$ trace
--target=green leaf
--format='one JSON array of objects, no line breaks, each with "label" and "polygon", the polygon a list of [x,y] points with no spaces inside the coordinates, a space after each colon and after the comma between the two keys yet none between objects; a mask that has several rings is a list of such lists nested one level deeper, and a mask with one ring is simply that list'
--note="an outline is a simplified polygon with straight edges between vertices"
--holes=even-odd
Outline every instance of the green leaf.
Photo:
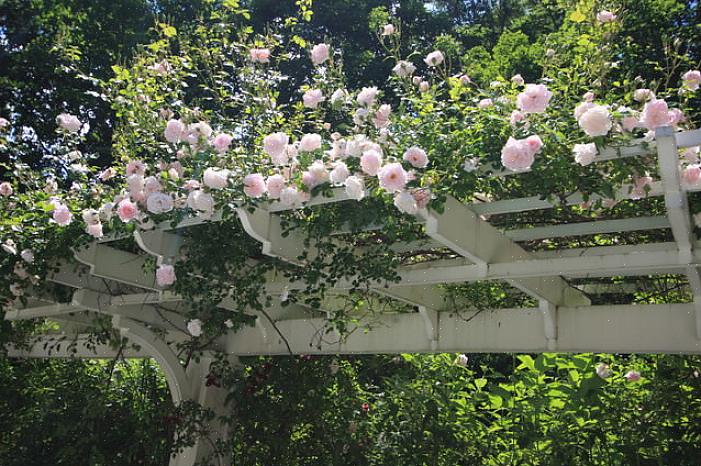
[{"label": "green leaf", "polygon": [[531,370],[534,371],[536,370],[535,365],[535,363],[533,359],[530,355],[520,355],[516,357],[521,361],[521,363],[517,368],[517,369],[521,369],[526,368]]},{"label": "green leaf", "polygon": [[586,16],[579,11],[577,10],[570,14],[569,18],[572,22],[576,23],[580,23],[586,20]]}]

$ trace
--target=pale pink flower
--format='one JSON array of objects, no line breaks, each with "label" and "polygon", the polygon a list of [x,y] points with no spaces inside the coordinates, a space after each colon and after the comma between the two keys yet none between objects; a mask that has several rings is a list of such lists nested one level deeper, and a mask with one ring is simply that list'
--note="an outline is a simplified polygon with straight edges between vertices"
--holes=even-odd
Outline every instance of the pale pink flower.
[{"label": "pale pink flower", "polygon": [[388,126],[391,112],[391,106],[388,104],[382,104],[379,108],[375,113],[375,117],[374,121],[375,127],[379,129]]},{"label": "pale pink flower", "polygon": [[82,124],[80,120],[76,116],[65,113],[61,113],[56,118],[56,122],[59,127],[64,130],[73,133],[80,131]]},{"label": "pale pink flower", "polygon": [[543,143],[541,139],[538,135],[531,135],[523,140],[533,154],[537,153],[542,147]]},{"label": "pale pink flower", "polygon": [[303,94],[303,102],[304,106],[308,108],[313,109],[317,108],[319,103],[324,101],[325,99],[321,90],[317,89],[310,89]]},{"label": "pale pink flower", "polygon": [[699,147],[697,146],[695,147],[690,147],[684,150],[683,154],[682,155],[685,160],[690,163],[693,164],[699,163],[700,158],[699,157]]},{"label": "pale pink flower", "polygon": [[348,177],[350,176],[350,172],[347,166],[344,162],[338,162],[334,163],[334,167],[330,173],[330,179],[332,183],[337,184],[343,184]]},{"label": "pale pink flower", "polygon": [[9,254],[16,255],[17,251],[15,242],[11,239],[8,239],[4,242],[3,242],[1,246],[3,250]]},{"label": "pale pink flower", "polygon": [[199,181],[190,179],[190,180],[185,181],[185,183],[183,183],[183,188],[188,191],[190,191],[201,188],[200,187],[200,185]]},{"label": "pale pink flower", "polygon": [[595,97],[594,93],[590,91],[587,91],[583,96],[583,100],[587,102],[593,102],[593,101]]},{"label": "pale pink flower", "polygon": [[612,22],[618,17],[613,13],[607,10],[603,10],[596,14],[597,21],[601,23],[607,23]]},{"label": "pale pink flower", "polygon": [[264,178],[261,174],[255,173],[254,174],[250,174],[245,177],[243,182],[244,184],[244,193],[249,196],[255,198],[261,197],[266,191],[266,186]]},{"label": "pale pink flower", "polygon": [[202,333],[202,323],[200,319],[193,319],[188,322],[187,325],[188,332],[194,337],[199,337]]},{"label": "pale pink flower", "polygon": [[249,50],[249,52],[251,61],[255,63],[268,63],[270,56],[270,50],[266,48],[253,48]]},{"label": "pale pink flower", "polygon": [[329,174],[322,160],[315,160],[306,170],[312,175],[314,182],[314,186],[327,182],[329,179]]},{"label": "pale pink flower", "polygon": [[149,194],[162,191],[163,188],[158,178],[152,176],[148,176],[144,181],[144,188],[145,194]]},{"label": "pale pink flower", "polygon": [[12,185],[8,182],[3,182],[1,183],[0,184],[0,195],[7,197],[11,196],[13,194],[13,190]]},{"label": "pale pink flower", "polygon": [[646,128],[650,130],[654,130],[659,127],[668,126],[672,123],[671,122],[668,106],[665,100],[661,99],[653,99],[645,104],[641,117],[641,124]]},{"label": "pale pink flower", "polygon": [[98,239],[102,237],[103,237],[103,227],[102,223],[97,222],[99,223],[93,224],[88,224],[86,227],[86,233],[93,237]]},{"label": "pale pink flower", "polygon": [[637,117],[633,116],[625,116],[622,120],[622,126],[625,131],[632,132],[639,124],[640,123]]},{"label": "pale pink flower", "polygon": [[635,100],[639,102],[644,102],[649,100],[655,98],[655,96],[653,92],[649,89],[643,88],[640,89],[636,89],[633,94],[634,101]]},{"label": "pale pink flower", "polygon": [[523,77],[519,74],[515,74],[517,75],[512,76],[511,81],[514,85],[519,86],[525,85],[524,84],[525,82]]},{"label": "pale pink flower", "polygon": [[117,173],[115,169],[111,167],[109,167],[102,171],[98,176],[102,182],[107,181],[117,175]]},{"label": "pale pink flower", "polygon": [[224,153],[228,150],[233,138],[231,135],[224,133],[220,133],[213,139],[212,144],[216,151],[220,153]]},{"label": "pale pink flower", "polygon": [[419,147],[413,146],[406,150],[403,155],[403,160],[409,162],[413,167],[418,168],[423,168],[427,166],[429,162],[429,160],[425,151]]},{"label": "pale pink flower", "polygon": [[641,379],[641,375],[638,371],[632,370],[627,372],[624,376],[625,380],[629,382],[636,382],[640,380]]},{"label": "pale pink flower", "polygon": [[611,371],[608,364],[602,363],[598,363],[596,367],[595,371],[598,376],[603,379],[609,378],[611,375]]},{"label": "pale pink flower", "polygon": [[98,210],[92,209],[85,209],[82,213],[82,218],[84,222],[88,225],[92,225],[100,223],[100,219]]},{"label": "pale pink flower", "polygon": [[517,104],[520,110],[526,113],[543,113],[547,107],[552,95],[545,85],[539,84],[527,84],[524,91],[517,95]]},{"label": "pale pink flower", "polygon": [[701,166],[697,164],[687,166],[682,172],[681,175],[681,179],[684,184],[691,186],[696,185],[701,179]]},{"label": "pale pink flower", "polygon": [[692,91],[696,91],[699,87],[701,83],[701,71],[697,70],[690,70],[685,73],[682,77],[683,82],[685,87],[686,87]]},{"label": "pale pink flower", "polygon": [[395,192],[403,189],[407,182],[407,174],[406,172],[400,163],[389,163],[381,168],[378,173],[379,183],[380,187],[390,192]]},{"label": "pale pink flower", "polygon": [[412,195],[416,203],[418,209],[423,209],[427,207],[431,199],[431,194],[430,190],[426,189],[417,189],[412,192]]},{"label": "pale pink flower", "polygon": [[172,285],[176,280],[175,268],[171,265],[165,264],[161,264],[156,271],[156,280],[159,287],[166,287]]},{"label": "pale pink flower", "polygon": [[306,152],[311,152],[317,150],[321,148],[321,135],[314,133],[309,134],[304,134],[300,142],[299,147],[299,151]]},{"label": "pale pink flower", "polygon": [[430,53],[425,57],[424,62],[430,67],[435,67],[439,65],[444,61],[444,57],[441,51],[436,50]]},{"label": "pale pink flower", "polygon": [[129,192],[133,196],[137,194],[142,191],[145,187],[145,180],[143,176],[138,174],[134,174],[127,177],[127,184]]},{"label": "pale pink flower", "polygon": [[459,80],[462,86],[467,86],[470,82],[471,84],[471,78],[467,75],[464,74],[459,77]]},{"label": "pale pink flower", "polygon": [[595,143],[589,143],[587,144],[575,144],[573,148],[573,152],[575,156],[575,162],[583,166],[586,166],[592,163],[595,159],[597,155],[597,149]]},{"label": "pale pink flower", "polygon": [[197,144],[200,140],[204,139],[208,139],[212,133],[212,129],[210,125],[203,121],[202,121],[189,125],[187,138],[188,142],[192,145]]},{"label": "pale pink flower", "polygon": [[455,360],[454,364],[464,367],[466,367],[468,363],[468,356],[464,354],[460,354]]},{"label": "pale pink flower", "polygon": [[146,206],[148,211],[154,214],[159,214],[168,212],[172,210],[174,205],[174,202],[172,198],[169,194],[159,192],[155,192],[148,196],[146,202]]},{"label": "pale pink flower", "polygon": [[382,164],[382,155],[377,151],[372,149],[364,152],[360,159],[360,165],[364,173],[371,176],[376,176]]},{"label": "pale pink flower", "polygon": [[228,184],[229,171],[225,170],[211,167],[206,169],[203,175],[203,184],[211,189],[224,189]]},{"label": "pale pink flower", "polygon": [[421,93],[425,93],[429,91],[430,87],[430,86],[429,82],[425,81],[420,81],[419,86],[419,90]]},{"label": "pale pink flower", "polygon": [[378,92],[378,87],[363,87],[359,93],[356,100],[360,104],[365,106],[369,106],[373,105],[377,96]]},{"label": "pale pink flower", "polygon": [[587,135],[592,137],[601,136],[605,136],[610,130],[612,126],[612,120],[611,115],[607,107],[600,105],[594,105],[584,112],[579,119],[579,125]]},{"label": "pale pink flower", "polygon": [[166,127],[164,131],[164,136],[166,140],[171,143],[176,143],[183,139],[185,135],[186,130],[186,126],[183,122],[179,120],[171,119],[167,123]]},{"label": "pale pink flower", "polygon": [[596,107],[594,106],[596,105],[591,102],[585,101],[579,104],[575,107],[574,114],[575,117],[578,121],[584,113],[590,109]]},{"label": "pale pink flower", "polygon": [[516,126],[517,124],[525,119],[525,114],[524,114],[518,110],[514,110],[511,114],[510,119],[510,123],[512,126]]},{"label": "pale pink flower", "polygon": [[396,193],[394,197],[394,204],[397,209],[407,214],[412,215],[416,214],[418,210],[418,207],[414,198],[409,192],[405,191],[401,191]]},{"label": "pale pink flower", "polygon": [[353,175],[346,178],[344,182],[346,195],[350,198],[358,201],[365,197],[365,190],[364,181],[361,177]]},{"label": "pale pink flower", "polygon": [[515,171],[520,171],[529,169],[533,163],[535,153],[529,145],[524,139],[518,140],[510,137],[501,152],[501,159],[502,165],[508,169]]},{"label": "pale pink flower", "polygon": [[675,127],[681,122],[685,121],[685,117],[683,113],[680,109],[674,108],[670,110],[669,110],[668,114],[670,122],[670,125]]},{"label": "pale pink flower", "polygon": [[21,251],[20,255],[23,260],[28,263],[33,263],[35,259],[35,257],[33,251],[29,249],[25,249]]},{"label": "pale pink flower", "polygon": [[481,109],[485,109],[490,107],[493,106],[493,100],[490,98],[486,98],[479,101],[477,106]]},{"label": "pale pink flower", "polygon": [[650,186],[653,180],[650,176],[644,176],[640,177],[634,177],[633,181],[634,183],[633,189],[629,197],[634,200],[640,199],[647,196],[648,191],[646,187]]},{"label": "pale pink flower", "polygon": [[266,180],[266,187],[268,198],[273,199],[279,199],[282,190],[285,186],[285,180],[283,176],[279,174],[275,174],[270,176]]},{"label": "pale pink flower", "polygon": [[329,57],[330,51],[330,47],[326,44],[322,43],[314,46],[311,51],[311,60],[314,65],[319,65],[325,62]]},{"label": "pale pink flower", "polygon": [[52,215],[53,221],[60,226],[65,226],[69,225],[72,221],[72,214],[67,206],[66,207],[64,204],[56,203]]},{"label": "pale pink flower", "polygon": [[398,77],[402,78],[406,78],[410,76],[414,73],[416,69],[414,65],[410,62],[406,61],[399,61],[392,70]]},{"label": "pale pink flower", "polygon": [[[278,132],[265,136],[263,140],[263,148],[266,154],[270,156],[273,161],[276,165],[284,165],[288,160],[286,150],[289,140],[288,135],[282,132]],[[275,163],[276,161],[283,163]]]},{"label": "pale pink flower", "polygon": [[280,193],[280,202],[285,205],[291,207],[298,207],[303,202],[303,198],[301,194],[297,188],[293,186],[289,186],[282,189]]},{"label": "pale pink flower", "polygon": [[206,215],[210,215],[213,213],[214,203],[212,196],[208,193],[198,189],[190,191],[187,198],[187,205],[192,209],[203,213]]},{"label": "pale pink flower", "polygon": [[119,219],[126,223],[133,219],[135,219],[138,213],[138,210],[136,205],[128,199],[124,199],[118,203],[117,212]]},{"label": "pale pink flower", "polygon": [[395,33],[395,29],[394,25],[390,24],[387,24],[383,26],[381,34],[383,36],[389,36],[394,34]]}]

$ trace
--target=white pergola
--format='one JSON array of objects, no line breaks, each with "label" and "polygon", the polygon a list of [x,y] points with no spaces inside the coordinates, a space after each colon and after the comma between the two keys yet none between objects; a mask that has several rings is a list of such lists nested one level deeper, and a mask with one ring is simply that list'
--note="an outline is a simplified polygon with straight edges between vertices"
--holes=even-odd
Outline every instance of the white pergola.
[{"label": "white pergola", "polygon": [[[426,240],[392,246],[398,252],[452,250],[454,257],[400,267],[398,283],[377,283],[374,293],[412,306],[415,312],[390,313],[372,317],[372,325],[329,343],[317,337],[328,321],[324,314],[297,304],[286,306],[275,304],[266,312],[271,319],[255,312],[255,325],[225,335],[213,342],[202,360],[184,367],[173,346],[188,339],[182,298],[157,286],[154,273],[144,271],[143,263],[153,257],[159,264],[177,257],[182,240],[175,230],[204,222],[201,218],[186,219],[174,229],[169,226],[133,233],[144,254],[134,254],[112,247],[108,238],[75,252],[75,262],[62,264],[48,280],[74,289],[71,303],[50,302],[39,296],[30,299],[28,306],[7,311],[6,320],[45,318],[60,323],[61,333],[38,336],[28,349],[10,348],[10,354],[19,357],[64,357],[111,358],[118,352],[106,344],[93,344],[89,334],[95,315],[110,315],[113,327],[141,349],[126,349],[124,357],[154,357],[164,370],[175,403],[191,399],[218,412],[225,412],[222,390],[203,384],[214,352],[223,352],[231,358],[252,355],[436,352],[582,352],[701,353],[701,245],[694,235],[686,194],[701,188],[681,186],[678,149],[701,145],[701,130],[675,132],[670,128],[659,128],[654,142],[607,149],[599,154],[595,162],[657,154],[660,180],[653,183],[647,197],[664,197],[667,215],[564,224],[502,231],[485,220],[491,215],[550,209],[555,205],[537,196],[465,205],[449,197],[444,212],[422,211],[416,219],[424,224]],[[572,286],[570,281],[590,278],[669,275],[686,276],[694,302],[656,305],[591,305],[588,295],[631,286],[589,283]],[[475,312],[467,320],[448,305],[443,285],[486,280],[502,280],[535,298],[540,305],[533,308],[503,309]],[[303,236],[294,233],[284,236],[279,213],[289,209],[274,201],[251,212],[243,208],[236,210],[247,233],[262,244],[263,253],[297,265],[300,252],[305,249]],[[543,239],[669,229],[675,241],[540,251],[528,251],[518,243]],[[191,465],[208,453],[208,445],[203,442],[173,458],[171,466]],[[265,292],[278,295],[285,289],[300,289],[305,286],[270,275]],[[352,284],[339,282],[321,309],[334,309]],[[313,198],[307,205],[350,201],[339,191],[332,197]],[[565,199],[570,206],[583,202],[583,194],[574,194]],[[622,186],[617,197],[627,199],[631,186]],[[225,299],[219,306],[234,309],[232,301]],[[213,430],[224,436],[225,426],[213,426]]]}]

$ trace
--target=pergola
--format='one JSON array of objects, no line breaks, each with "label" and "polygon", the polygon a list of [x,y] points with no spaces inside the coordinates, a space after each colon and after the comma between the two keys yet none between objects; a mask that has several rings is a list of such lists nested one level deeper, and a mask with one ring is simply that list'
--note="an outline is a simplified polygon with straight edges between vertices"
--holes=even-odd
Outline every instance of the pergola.
[{"label": "pergola", "polygon": [[[329,342],[315,338],[327,322],[326,315],[297,304],[282,307],[277,300],[265,315],[255,313],[255,325],[222,336],[211,344],[211,352],[223,352],[235,361],[237,357],[251,355],[436,352],[589,352],[694,353],[701,352],[701,281],[697,238],[694,234],[686,194],[701,188],[681,185],[678,149],[701,145],[701,130],[675,132],[669,127],[658,128],[654,142],[601,150],[595,162],[657,154],[660,181],[653,183],[647,197],[665,197],[666,215],[582,222],[502,231],[489,223],[488,216],[554,208],[554,204],[537,196],[464,205],[451,197],[446,201],[444,213],[424,209],[416,217],[424,226],[425,240],[392,246],[396,252],[450,250],[453,257],[400,267],[400,283],[376,283],[373,292],[411,306],[414,312],[390,313],[373,317],[372,327]],[[28,349],[10,348],[10,354],[19,357],[64,357],[111,358],[118,353],[107,344],[94,344],[88,335],[95,315],[110,315],[113,327],[141,349],[126,349],[124,357],[155,357],[165,374],[175,403],[191,399],[218,412],[225,412],[222,389],[204,384],[212,353],[184,368],[173,346],[188,339],[182,297],[157,287],[154,272],[145,272],[144,261],[168,262],[178,255],[182,239],[177,231],[207,221],[218,221],[216,215],[209,219],[189,218],[174,227],[165,225],[149,231],[136,231],[133,236],[144,254],[134,254],[113,247],[107,238],[75,252],[75,262],[61,264],[48,280],[74,289],[70,303],[50,302],[39,296],[30,298],[28,305],[7,311],[6,320],[45,318],[60,323],[61,333],[38,336]],[[588,296],[622,285],[593,283],[599,278],[665,275],[685,275],[694,302],[651,305],[592,305]],[[449,308],[442,285],[487,280],[504,281],[538,300],[537,308],[493,309],[465,318]],[[246,232],[262,244],[263,253],[303,267],[297,259],[305,248],[303,236],[294,232],[284,236],[280,213],[290,208],[271,202],[252,211],[242,208],[236,209]],[[670,229],[675,241],[528,252],[520,243],[552,238]],[[207,454],[209,446],[201,442],[172,459],[171,466],[190,465]],[[276,295],[303,285],[270,275],[265,292]],[[322,310],[338,305],[351,283],[338,283],[332,296],[322,303]],[[332,197],[314,197],[307,205],[351,201],[339,190]],[[580,192],[566,198],[567,205],[577,205],[585,200]],[[616,197],[627,199],[631,186],[623,186]],[[214,426],[223,439],[226,428]],[[497,176],[519,176],[505,171]],[[219,306],[232,308],[226,299]]]}]

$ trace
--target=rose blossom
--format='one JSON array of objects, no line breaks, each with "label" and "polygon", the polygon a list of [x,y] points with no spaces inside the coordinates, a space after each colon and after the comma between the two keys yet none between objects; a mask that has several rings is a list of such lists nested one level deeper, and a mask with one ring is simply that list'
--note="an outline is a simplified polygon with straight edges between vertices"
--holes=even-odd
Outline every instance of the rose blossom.
[{"label": "rose blossom", "polygon": [[35,258],[34,255],[33,251],[29,249],[25,249],[21,251],[20,255],[23,260],[28,263],[33,263]]},{"label": "rose blossom", "polygon": [[321,135],[314,133],[309,134],[304,134],[300,141],[299,150],[303,152],[311,152],[317,150],[321,148]]},{"label": "rose blossom", "polygon": [[694,185],[698,183],[701,178],[701,166],[697,164],[687,166],[681,173],[681,181],[687,185]]},{"label": "rose blossom", "polygon": [[621,123],[624,130],[630,132],[632,132],[639,125],[639,121],[637,117],[633,116],[627,116],[623,118]]},{"label": "rose blossom", "polygon": [[157,177],[152,176],[148,176],[144,181],[144,190],[146,194],[149,194],[162,191],[163,187]]},{"label": "rose blossom", "polygon": [[595,106],[596,105],[591,102],[585,101],[586,102],[582,102],[576,106],[574,111],[574,115],[577,120],[579,120],[584,113]]},{"label": "rose blossom", "polygon": [[610,130],[612,126],[612,122],[611,115],[607,107],[600,105],[594,105],[584,112],[579,119],[578,123],[585,133],[591,137],[600,136],[605,136]]},{"label": "rose blossom", "polygon": [[410,76],[414,73],[416,68],[411,62],[405,61],[399,61],[392,70],[398,77],[402,78],[406,78]]},{"label": "rose blossom", "polygon": [[221,189],[225,188],[228,184],[228,180],[229,174],[228,170],[210,167],[206,169],[203,175],[203,181],[204,185],[212,189]]},{"label": "rose blossom", "polygon": [[593,101],[595,97],[594,93],[590,91],[587,91],[582,97],[584,101],[589,102],[593,102]]},{"label": "rose blossom", "polygon": [[253,48],[249,50],[251,62],[252,61],[255,63],[268,63],[270,55],[270,50],[266,48]]},{"label": "rose blossom", "polygon": [[326,182],[329,180],[329,174],[322,160],[315,160],[307,169],[313,179],[313,183],[315,186]]},{"label": "rose blossom", "polygon": [[330,173],[330,179],[332,183],[337,184],[343,184],[350,175],[349,169],[345,163],[339,161],[334,164],[334,167]]},{"label": "rose blossom", "polygon": [[699,158],[699,147],[697,146],[695,147],[690,147],[684,150],[684,151],[682,155],[686,161],[692,164],[698,163],[700,159]]},{"label": "rose blossom", "polygon": [[529,149],[534,154],[538,152],[542,147],[543,143],[538,135],[531,135],[524,139],[523,141]]},{"label": "rose blossom", "polygon": [[223,153],[227,151],[233,139],[231,135],[225,133],[221,133],[216,136],[212,142],[212,145],[218,153]]},{"label": "rose blossom", "polygon": [[611,376],[611,371],[608,364],[602,363],[600,363],[596,365],[595,373],[600,377],[600,378],[605,379]]},{"label": "rose blossom", "polygon": [[390,192],[401,191],[407,183],[407,174],[400,163],[394,162],[386,165],[381,168],[378,173],[379,183],[380,187]]},{"label": "rose blossom", "polygon": [[517,110],[513,110],[511,114],[510,119],[510,123],[512,126],[516,126],[517,124],[525,119],[525,114]]},{"label": "rose blossom", "polygon": [[468,363],[468,357],[464,354],[460,354],[455,360],[454,364],[464,367],[466,367]]},{"label": "rose blossom", "polygon": [[280,193],[280,202],[285,205],[291,207],[296,207],[300,205],[302,201],[302,198],[297,188],[293,186],[289,186],[282,189]]},{"label": "rose blossom", "polygon": [[382,164],[382,158],[381,154],[377,151],[372,149],[364,152],[360,159],[360,165],[364,173],[371,176],[376,176]]},{"label": "rose blossom", "polygon": [[515,74],[517,75],[512,76],[511,81],[514,85],[518,86],[522,86],[524,83],[525,82],[523,78],[520,74]]},{"label": "rose blossom", "polygon": [[435,67],[439,65],[444,61],[444,58],[443,53],[437,50],[430,53],[425,57],[424,62],[430,67]]},{"label": "rose blossom", "polygon": [[180,120],[171,119],[167,123],[166,127],[164,131],[164,136],[166,140],[171,143],[177,143],[182,139],[185,132],[185,124]]},{"label": "rose blossom", "polygon": [[93,237],[98,239],[103,237],[103,225],[99,222],[95,224],[88,224],[86,227],[86,233]]},{"label": "rose blossom", "polygon": [[527,84],[524,91],[517,95],[517,104],[520,110],[526,113],[543,113],[548,105],[552,95],[545,85],[539,84]]},{"label": "rose blossom", "polygon": [[684,121],[685,117],[683,113],[680,109],[674,108],[670,110],[669,110],[668,114],[670,122],[670,125],[676,127],[679,123]]},{"label": "rose blossom", "polygon": [[17,253],[16,245],[14,241],[12,239],[8,239],[1,245],[2,249],[9,254],[16,255]]},{"label": "rose blossom", "polygon": [[394,205],[402,212],[412,215],[417,213],[418,207],[414,198],[409,192],[405,191],[401,191],[394,195]]},{"label": "rose blossom", "polygon": [[418,209],[423,209],[427,207],[429,202],[431,199],[431,194],[430,190],[426,189],[417,189],[412,192],[412,195],[416,203]]},{"label": "rose blossom", "polygon": [[325,62],[329,57],[329,53],[330,49],[329,45],[321,43],[314,46],[311,51],[311,60],[314,65],[319,65]]},{"label": "rose blossom", "polygon": [[376,98],[378,91],[378,87],[363,87],[357,96],[356,100],[360,104],[366,106],[371,106],[374,102]]},{"label": "rose blossom", "polygon": [[98,210],[92,209],[85,209],[82,213],[82,218],[84,222],[88,225],[92,225],[100,223],[100,219]]},{"label": "rose blossom", "polygon": [[210,125],[205,122],[201,121],[196,123],[191,124],[188,128],[188,133],[187,137],[188,141],[191,145],[197,144],[201,139],[208,139],[212,133],[212,129]]},{"label": "rose blossom", "polygon": [[164,287],[172,285],[176,280],[176,276],[174,268],[172,265],[162,264],[164,265],[160,265],[156,271],[156,280],[159,287]]},{"label": "rose blossom", "polygon": [[625,380],[629,382],[636,382],[640,380],[641,379],[641,375],[638,371],[632,370],[627,372],[624,376]]},{"label": "rose blossom", "polygon": [[603,10],[596,14],[597,21],[601,23],[607,23],[612,22],[618,17],[613,13],[607,10]]},{"label": "rose blossom", "polygon": [[671,124],[671,121],[668,106],[665,100],[661,99],[653,99],[645,104],[641,117],[641,123],[646,129],[653,130],[659,127],[667,126]]},{"label": "rose blossom", "polygon": [[117,209],[117,212],[120,219],[124,222],[128,222],[136,217],[138,213],[138,210],[136,205],[128,199],[124,199],[119,202]]},{"label": "rose blossom", "polygon": [[485,109],[489,107],[493,106],[493,100],[490,98],[486,98],[481,100],[480,100],[477,105],[480,109]]},{"label": "rose blossom", "polygon": [[636,89],[633,94],[633,99],[639,102],[644,102],[651,99],[655,97],[654,93],[649,89],[643,88],[639,89]]},{"label": "rose blossom", "polygon": [[419,86],[419,90],[421,93],[425,93],[429,91],[430,87],[430,86],[429,82],[425,81],[420,81]]},{"label": "rose blossom", "polygon": [[685,73],[682,77],[683,82],[685,87],[686,87],[692,91],[696,91],[699,87],[701,83],[701,71],[697,70],[690,70]]},{"label": "rose blossom", "polygon": [[194,337],[199,337],[202,333],[202,323],[200,319],[193,319],[188,322],[187,325],[188,332]]},{"label": "rose blossom", "polygon": [[173,209],[173,201],[172,197],[168,194],[163,193],[159,192],[155,192],[148,197],[146,202],[147,210],[154,214],[159,214],[168,212]]},{"label": "rose blossom", "polygon": [[67,113],[61,113],[56,118],[56,122],[59,127],[64,130],[73,133],[77,132],[81,129],[82,125],[81,121],[75,116]]},{"label": "rose blossom", "polygon": [[249,196],[255,198],[261,197],[265,193],[266,189],[265,181],[262,175],[257,173],[247,175],[244,179],[244,193]]},{"label": "rose blossom", "polygon": [[395,30],[394,26],[391,24],[387,24],[383,26],[381,34],[383,36],[389,36],[394,34]]},{"label": "rose blossom", "polygon": [[406,150],[403,155],[403,160],[409,162],[413,167],[418,168],[423,168],[427,166],[429,161],[425,151],[419,147],[413,146]]},{"label": "rose blossom", "polygon": [[54,222],[60,226],[65,226],[69,225],[72,221],[72,214],[67,206],[60,203],[56,203],[53,212],[52,217]]},{"label": "rose blossom", "polygon": [[203,213],[206,215],[210,215],[213,213],[214,201],[210,194],[198,189],[196,189],[191,191],[188,195],[187,200],[187,205],[192,209]]},{"label": "rose blossom", "polygon": [[13,194],[13,190],[12,185],[8,182],[3,182],[1,183],[0,184],[0,195],[7,197],[12,195]]},{"label": "rose blossom", "polygon": [[647,191],[646,187],[652,184],[653,179],[649,176],[644,176],[642,177],[634,177],[634,184],[633,189],[630,195],[631,200],[635,200],[640,199],[647,196],[648,189]]},{"label": "rose blossom", "polygon": [[322,91],[318,89],[312,89],[307,91],[303,95],[303,102],[304,106],[308,108],[313,109],[317,108],[319,103],[325,100]]},{"label": "rose blossom", "polygon": [[268,198],[273,199],[279,199],[281,191],[285,186],[285,180],[283,176],[279,174],[269,176],[266,180],[266,187]]},{"label": "rose blossom", "polygon": [[375,113],[375,117],[374,121],[375,127],[379,129],[388,126],[391,112],[391,106],[388,104],[382,104],[379,108]]},{"label": "rose blossom", "polygon": [[595,143],[589,143],[585,144],[575,144],[573,148],[573,152],[575,156],[575,162],[583,166],[587,166],[593,162],[597,154],[597,149]]},{"label": "rose blossom", "polygon": [[[263,140],[263,148],[266,154],[270,156],[273,161],[276,165],[282,165],[288,162],[287,157],[286,150],[289,140],[288,135],[282,132],[277,132],[272,134],[265,136]],[[275,163],[280,162],[282,163]]]},{"label": "rose blossom", "polygon": [[518,140],[510,137],[501,152],[501,159],[503,166],[510,170],[517,171],[526,170],[530,168],[534,161],[535,152],[529,143],[527,143],[525,139]]},{"label": "rose blossom", "polygon": [[361,177],[353,175],[346,178],[344,182],[345,187],[345,191],[348,197],[355,200],[359,201],[364,198],[365,194],[365,190],[364,181]]}]

